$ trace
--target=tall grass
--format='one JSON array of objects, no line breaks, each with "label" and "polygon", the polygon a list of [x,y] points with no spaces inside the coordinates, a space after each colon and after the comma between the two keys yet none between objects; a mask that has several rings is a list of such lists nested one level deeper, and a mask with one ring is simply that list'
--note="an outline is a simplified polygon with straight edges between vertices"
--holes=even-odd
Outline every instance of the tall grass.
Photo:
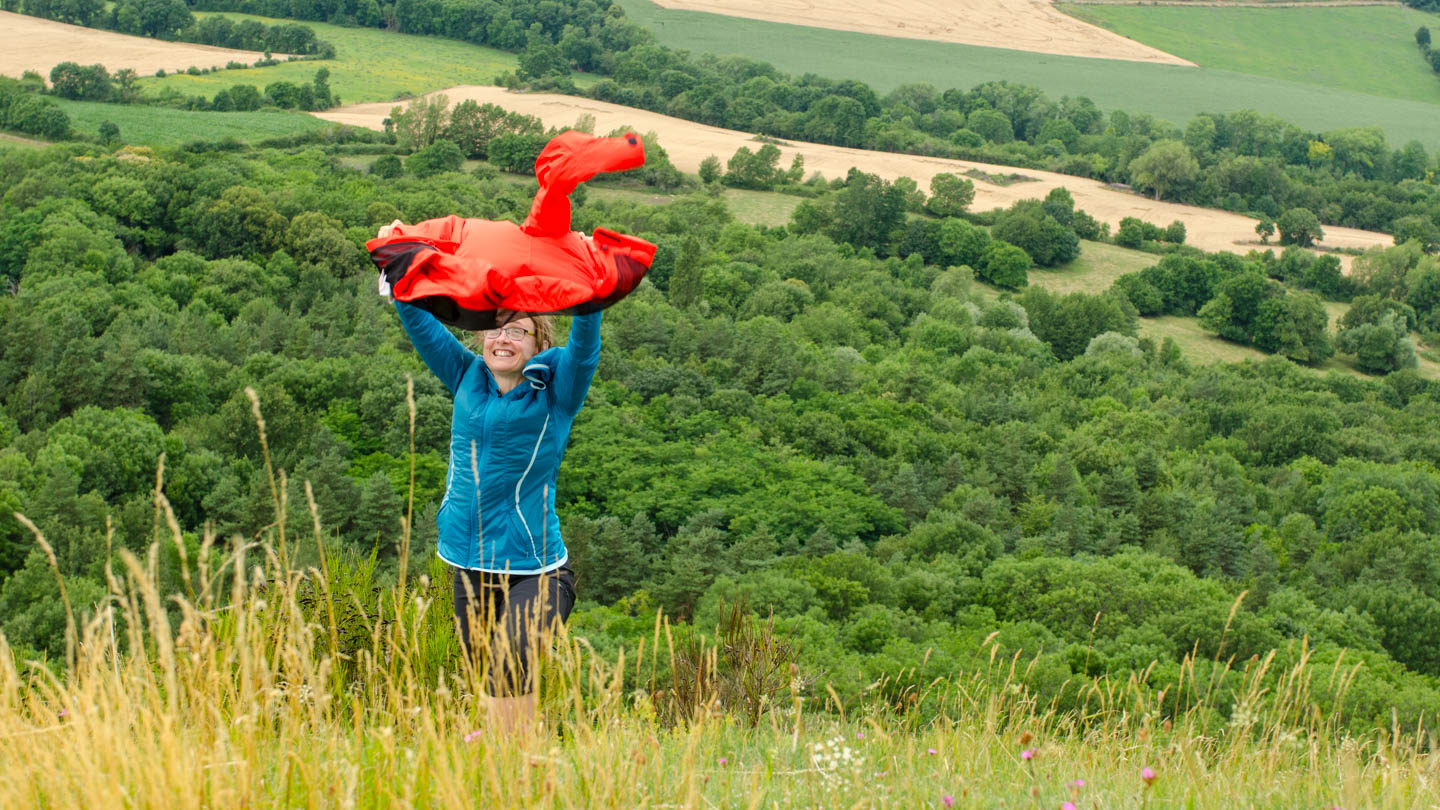
[{"label": "tall grass", "polygon": [[[0,807],[616,807],[937,806],[1224,807],[1432,807],[1437,769],[1433,742],[1400,727],[1365,738],[1346,737],[1321,705],[1337,705],[1356,669],[1312,667],[1304,653],[1278,673],[1275,653],[1234,671],[1223,658],[1187,660],[1174,696],[1145,688],[1142,678],[1086,680],[1079,710],[1060,712],[1025,686],[1030,658],[1001,654],[991,635],[987,665],[918,687],[875,683],[877,700],[846,712],[831,692],[784,664],[784,643],[739,607],[716,636],[672,626],[657,614],[652,635],[637,647],[605,658],[561,628],[542,667],[539,723],[517,736],[500,735],[486,719],[482,667],[459,666],[446,582],[437,567],[412,579],[403,569],[392,588],[373,589],[374,561],[348,558],[327,547],[311,499],[304,520],[291,520],[284,476],[266,464],[275,498],[275,522],[257,538],[222,541],[207,532],[192,555],[163,495],[163,461],[155,494],[157,540],[144,558],[119,550],[107,567],[109,595],[97,606],[68,606],[64,665],[19,661],[0,640]],[[1244,685],[1222,723],[1215,683],[1221,675],[1242,677]],[[174,545],[182,584],[166,594],[162,545]]]}]

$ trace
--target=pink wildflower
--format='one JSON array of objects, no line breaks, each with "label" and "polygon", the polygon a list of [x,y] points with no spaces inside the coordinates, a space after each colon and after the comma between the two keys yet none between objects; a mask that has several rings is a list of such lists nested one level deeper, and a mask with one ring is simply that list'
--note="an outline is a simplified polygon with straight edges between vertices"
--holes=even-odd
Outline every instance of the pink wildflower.
[{"label": "pink wildflower", "polygon": [[938,753],[937,749],[932,747],[927,749],[927,754],[931,755],[935,755]]},{"label": "pink wildflower", "polygon": [[1082,779],[1075,779],[1072,783],[1072,787],[1078,789],[1085,787],[1086,782]]},{"label": "pink wildflower", "polygon": [[68,712],[66,708],[62,707],[58,713],[58,717],[63,719],[67,716]]},{"label": "pink wildflower", "polygon": [[1156,772],[1151,768],[1147,766],[1141,770],[1141,777],[1148,788],[1151,784],[1156,780],[1157,776]]},{"label": "pink wildflower", "polygon": [[953,807],[954,803],[954,796],[946,794],[941,797],[941,801],[944,806],[948,808]]},{"label": "pink wildflower", "polygon": [[482,732],[479,730],[475,730],[464,735],[464,742],[469,743],[473,742],[481,737]]},{"label": "pink wildflower", "polygon": [[1077,810],[1076,806],[1073,802],[1067,801],[1061,804],[1060,810]]},{"label": "pink wildflower", "polygon": [[857,740],[864,740],[864,731],[857,731],[855,736]]},{"label": "pink wildflower", "polygon": [[1028,761],[1033,759],[1035,755],[1035,749],[1026,749],[1021,752],[1021,756],[1022,760]]},{"label": "pink wildflower", "polygon": [[722,757],[718,759],[718,764],[722,766],[726,765],[728,762],[728,758]]}]

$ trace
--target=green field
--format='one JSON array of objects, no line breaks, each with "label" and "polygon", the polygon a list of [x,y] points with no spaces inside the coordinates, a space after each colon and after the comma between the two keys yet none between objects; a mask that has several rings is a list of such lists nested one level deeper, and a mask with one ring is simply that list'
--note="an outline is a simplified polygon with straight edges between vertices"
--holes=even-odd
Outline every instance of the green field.
[{"label": "green field", "polygon": [[50,145],[46,142],[7,133],[0,133],[0,150],[9,149],[31,149],[44,147]]},{"label": "green field", "polygon": [[[142,81],[142,86],[151,94],[163,87],[172,87],[187,95],[211,95],[234,84],[250,84],[259,87],[278,81],[309,83],[321,66],[331,69],[330,86],[345,104],[394,100],[403,94],[420,94],[461,84],[491,85],[500,73],[517,69],[517,56],[507,52],[437,37],[408,35],[367,28],[350,28],[306,21],[320,39],[335,44],[337,55],[334,60],[289,62],[263,68],[225,70],[205,75],[176,74]],[[268,24],[282,24],[294,21],[225,13],[232,19],[255,19]],[[576,73],[575,84],[583,86],[597,81],[596,77]]]},{"label": "green field", "polygon": [[1419,26],[1440,27],[1440,16],[1400,7],[1258,8],[1203,8],[1199,7],[1080,5],[1063,4],[1059,7],[1068,14],[1207,67],[1375,95],[1440,104],[1440,79],[1420,56],[1413,34]]},{"label": "green field", "polygon": [[119,127],[121,140],[126,143],[149,145],[176,145],[195,140],[220,140],[230,136],[247,143],[270,137],[327,128],[335,125],[305,113],[280,111],[268,112],[208,112],[175,110],[161,107],[83,102],[55,99],[56,104],[70,117],[73,129],[94,136],[102,122],[111,121]]},{"label": "green field", "polygon": [[1159,256],[1106,243],[1083,241],[1081,255],[1071,262],[1059,268],[1049,269],[1033,268],[1029,273],[1030,283],[1059,294],[1082,292],[1093,294],[1101,293],[1108,289],[1116,278],[1127,273],[1139,272],[1157,263]]},{"label": "green field", "polygon": [[[1257,109],[1316,132],[1351,126],[1381,126],[1394,146],[1416,139],[1433,152],[1440,149],[1440,89],[1433,103],[1403,98],[1395,98],[1213,67],[1192,68],[1060,56],[911,39],[893,38],[743,19],[699,12],[665,10],[646,0],[619,0],[629,16],[654,31],[663,44],[700,53],[737,54],[767,61],[790,73],[863,80],[883,93],[905,83],[924,81],[941,88],[969,88],[986,81],[1001,80],[1038,86],[1056,100],[1063,96],[1087,96],[1103,108],[1145,112],[1181,125],[1196,113]],[[1423,68],[1411,42],[1411,51],[1400,54],[1415,59],[1417,71]],[[1400,33],[1412,37],[1415,24]]]}]

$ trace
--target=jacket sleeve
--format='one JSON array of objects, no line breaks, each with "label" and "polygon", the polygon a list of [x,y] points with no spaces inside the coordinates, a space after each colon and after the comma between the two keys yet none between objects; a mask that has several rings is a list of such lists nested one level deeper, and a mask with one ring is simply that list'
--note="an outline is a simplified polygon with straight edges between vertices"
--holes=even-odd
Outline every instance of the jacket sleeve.
[{"label": "jacket sleeve", "polygon": [[468,349],[442,324],[429,312],[401,301],[396,301],[395,306],[405,331],[425,364],[450,391],[453,396],[457,390],[464,374],[474,362],[475,354]]},{"label": "jacket sleeve", "polygon": [[575,316],[572,321],[568,343],[560,352],[551,378],[557,404],[564,411],[571,414],[577,413],[583,404],[598,363],[601,345],[600,330],[602,313],[598,311],[590,314]]}]

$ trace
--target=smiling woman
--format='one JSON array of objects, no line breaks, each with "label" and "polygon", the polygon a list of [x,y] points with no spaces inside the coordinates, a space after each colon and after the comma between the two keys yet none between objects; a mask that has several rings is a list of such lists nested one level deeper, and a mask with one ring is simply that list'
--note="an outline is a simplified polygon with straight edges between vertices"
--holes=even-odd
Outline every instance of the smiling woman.
[{"label": "smiling woman", "polygon": [[[602,139],[572,131],[553,138],[535,162],[539,188],[525,223],[447,217],[410,225],[395,220],[366,245],[380,270],[379,292],[393,297],[400,319],[418,354],[454,397],[446,494],[438,512],[438,555],[453,568],[456,616],[468,663],[483,673],[491,691],[495,721],[501,730],[514,731],[534,717],[536,683],[532,660],[547,647],[550,634],[567,618],[575,600],[574,579],[555,508],[556,480],[576,414],[582,406],[599,359],[601,311],[626,296],[643,277],[656,248],[648,242],[598,228],[590,237],[571,230],[570,191],[598,172],[628,169],[644,163],[643,143],[636,134]],[[574,314],[568,346],[554,348],[552,320],[542,312]],[[444,326],[448,324],[477,331],[479,353],[469,350]]]}]

